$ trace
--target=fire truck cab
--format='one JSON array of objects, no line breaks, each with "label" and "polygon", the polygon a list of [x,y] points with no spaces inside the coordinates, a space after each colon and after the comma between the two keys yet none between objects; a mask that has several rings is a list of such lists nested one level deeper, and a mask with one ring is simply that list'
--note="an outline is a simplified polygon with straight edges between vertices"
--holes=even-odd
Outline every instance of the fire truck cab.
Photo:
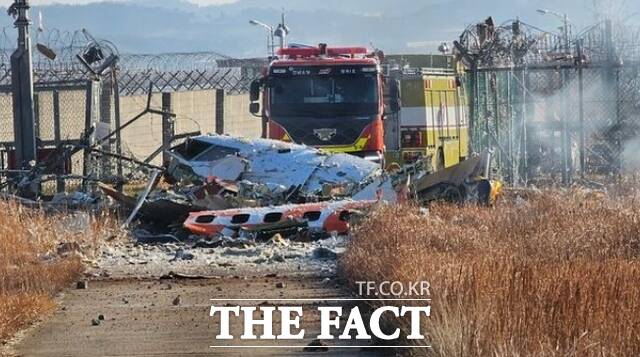
[{"label": "fire truck cab", "polygon": [[278,58],[272,61],[261,78],[251,84],[251,102],[250,111],[255,115],[260,115],[263,120],[263,137],[312,146],[332,152],[349,153],[379,162],[383,162],[384,143],[383,118],[387,111],[399,110],[399,96],[389,101],[385,112],[385,99],[383,95],[384,82],[380,66],[380,54],[371,53],[364,47],[329,47],[325,44],[321,44],[317,47],[283,48],[278,51]]}]

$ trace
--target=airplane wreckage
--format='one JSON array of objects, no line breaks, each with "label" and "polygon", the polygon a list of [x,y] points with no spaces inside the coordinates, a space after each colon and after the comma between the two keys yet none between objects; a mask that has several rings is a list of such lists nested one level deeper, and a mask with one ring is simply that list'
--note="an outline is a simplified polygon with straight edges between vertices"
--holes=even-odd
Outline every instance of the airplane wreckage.
[{"label": "airplane wreckage", "polygon": [[488,204],[494,199],[499,185],[490,180],[490,153],[484,152],[452,167],[434,172],[424,160],[387,173],[379,164],[351,155],[327,153],[311,147],[266,139],[248,139],[219,135],[203,135],[190,138],[169,150],[170,160],[164,168],[163,179],[171,188],[160,187],[161,175],[154,171],[148,186],[138,197],[128,196],[109,186],[100,184],[102,191],[132,212],[126,223],[130,223],[135,215],[140,220],[160,225],[180,223],[192,234],[203,236],[249,237],[266,240],[277,233],[287,236],[321,237],[334,234],[346,234],[353,215],[362,215],[376,204],[384,202],[392,203],[415,200],[423,205],[435,200]]},{"label": "airplane wreckage", "polygon": [[119,155],[118,159],[127,160],[151,173],[144,189],[137,194],[125,193],[121,181],[94,179],[99,190],[83,188],[71,194],[63,192],[48,198],[22,196],[20,190],[39,185],[43,180],[42,172],[46,172],[60,160],[82,150],[89,150],[95,155],[117,156],[95,148],[100,142],[91,146],[86,144],[61,148],[60,153],[34,167],[16,181],[18,195],[4,194],[4,198],[13,199],[26,206],[57,210],[62,209],[113,208],[127,216],[123,226],[130,227],[135,220],[142,233],[137,241],[180,240],[192,236],[267,239],[278,233],[284,237],[305,237],[311,239],[347,233],[354,217],[361,216],[377,204],[412,201],[424,205],[437,200],[465,203],[489,204],[494,200],[500,188],[500,183],[490,179],[491,152],[485,151],[453,166],[433,172],[428,157],[401,167],[396,164],[394,170],[384,170],[380,164],[350,154],[330,153],[312,147],[267,139],[248,139],[223,135],[197,135],[185,137],[182,143],[165,151],[169,158],[162,167]]}]

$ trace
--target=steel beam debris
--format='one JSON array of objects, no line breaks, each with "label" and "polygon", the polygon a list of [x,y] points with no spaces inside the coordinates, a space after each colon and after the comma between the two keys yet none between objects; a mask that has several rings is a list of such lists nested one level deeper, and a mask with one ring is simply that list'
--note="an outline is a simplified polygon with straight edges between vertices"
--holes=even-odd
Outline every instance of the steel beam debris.
[{"label": "steel beam debris", "polygon": [[153,188],[157,183],[157,179],[159,174],[159,170],[153,170],[149,181],[147,186],[141,195],[136,205],[131,213],[124,223],[122,227],[128,227],[135,217],[147,198]]}]

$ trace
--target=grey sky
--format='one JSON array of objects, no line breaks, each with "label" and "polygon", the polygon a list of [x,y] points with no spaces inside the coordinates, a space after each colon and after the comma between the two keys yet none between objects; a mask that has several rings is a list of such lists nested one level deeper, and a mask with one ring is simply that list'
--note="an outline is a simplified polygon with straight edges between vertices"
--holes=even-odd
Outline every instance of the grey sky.
[{"label": "grey sky", "polygon": [[[30,0],[34,8],[31,16],[37,24],[41,12],[44,29],[74,32],[85,27],[96,37],[106,39],[116,44],[121,52],[144,53],[214,51],[234,57],[256,57],[265,55],[267,34],[264,29],[250,25],[249,20],[253,18],[272,25],[278,24],[283,7],[287,13],[287,24],[292,30],[288,39],[292,42],[308,44],[327,43],[334,45],[367,45],[380,48],[389,53],[436,53],[440,42],[450,42],[457,38],[465,27],[491,16],[498,25],[519,17],[524,22],[550,32],[558,32],[563,22],[558,17],[540,15],[535,9],[546,8],[569,15],[574,34],[601,20],[606,13],[640,26],[640,0],[634,0],[412,0],[145,0],[108,0],[104,3],[98,0]],[[5,28],[4,37],[0,32],[0,47],[4,43],[14,44],[13,19],[3,13],[0,17],[0,29]],[[8,6],[12,0],[0,0],[0,6]],[[84,6],[59,6],[54,3],[72,4]],[[40,38],[41,41],[58,41],[54,38]]]},{"label": "grey sky", "polygon": [[[84,4],[88,3],[104,1],[105,0],[32,0],[31,3],[33,5],[44,5],[56,3],[65,4]],[[211,5],[228,3],[232,3],[238,0],[185,0],[198,5]],[[0,0],[0,6],[7,6],[11,4],[14,0]],[[108,0],[111,2],[125,1],[127,0]]]}]

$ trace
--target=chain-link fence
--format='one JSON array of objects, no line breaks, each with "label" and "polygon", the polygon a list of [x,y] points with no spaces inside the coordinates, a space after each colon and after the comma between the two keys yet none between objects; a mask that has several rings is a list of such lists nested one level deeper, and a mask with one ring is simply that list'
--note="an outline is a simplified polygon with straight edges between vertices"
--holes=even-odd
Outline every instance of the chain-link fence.
[{"label": "chain-link fence", "polygon": [[618,172],[621,167],[636,167],[637,161],[631,151],[633,147],[640,147],[636,142],[640,121],[640,66],[636,65],[620,66],[572,66],[544,68],[482,69],[476,75],[474,86],[472,145],[476,148],[492,147],[496,149],[496,158],[503,177],[514,184],[527,182],[543,177],[557,178],[567,183],[577,175]]},{"label": "chain-link fence", "polygon": [[[260,136],[261,122],[249,119],[247,93],[251,81],[256,78],[266,63],[266,59],[235,59],[215,52],[179,53],[152,55],[120,54],[115,45],[108,41],[96,39],[85,29],[71,32],[47,29],[34,32],[32,55],[33,61],[35,128],[38,148],[37,153],[39,164],[59,154],[65,147],[74,146],[73,154],[43,178],[53,181],[56,190],[64,189],[65,185],[75,188],[97,179],[103,181],[129,179],[136,173],[144,176],[144,165],[162,165],[163,148],[189,135],[200,133],[232,133],[253,137]],[[10,171],[21,168],[15,163],[14,134],[10,57],[15,48],[14,29],[0,27],[0,169],[3,182],[16,176]],[[83,134],[90,132],[92,136],[84,140]],[[100,143],[107,134],[111,137]],[[91,150],[86,150],[86,145],[92,145]],[[118,131],[123,124],[127,129]]]},{"label": "chain-link fence", "polygon": [[469,69],[465,78],[469,101],[471,140],[472,151],[493,148],[500,175],[508,182],[515,185],[547,179],[569,183],[576,177],[617,174],[622,170],[640,168],[640,161],[635,153],[640,147],[640,71],[640,43],[629,29],[615,25],[610,21],[603,21],[578,34],[575,38],[553,36],[551,42],[545,32],[517,21],[496,27],[490,18],[465,30],[456,44],[460,57]]},{"label": "chain-link fence", "polygon": [[[90,83],[83,81],[68,81],[66,82],[58,82],[54,85],[35,85],[34,90],[34,108],[35,130],[37,141],[37,154],[38,160],[43,161],[47,160],[58,154],[66,145],[76,145],[85,130],[87,110],[87,89]],[[0,86],[0,161],[2,171],[20,169],[15,160],[13,104],[10,86]],[[71,186],[77,186],[83,174],[84,164],[82,154],[77,153],[60,163],[58,168],[44,173],[57,176],[65,177]]]}]

